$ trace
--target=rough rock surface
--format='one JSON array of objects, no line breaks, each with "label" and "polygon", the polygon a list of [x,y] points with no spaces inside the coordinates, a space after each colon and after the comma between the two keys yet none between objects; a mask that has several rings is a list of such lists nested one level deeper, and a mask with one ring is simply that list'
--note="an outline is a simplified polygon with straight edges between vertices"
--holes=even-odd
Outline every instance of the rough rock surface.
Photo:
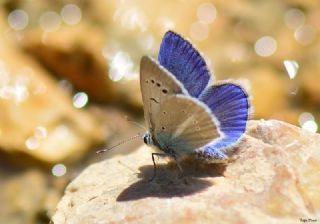
[{"label": "rough rock surface", "polygon": [[57,210],[52,220],[55,224],[66,223],[189,223],[298,223],[306,222],[320,223],[320,135],[311,133],[283,122],[272,120],[262,121],[250,121],[247,134],[236,148],[230,163],[226,165],[200,164],[193,161],[186,161],[182,164],[185,174],[183,178],[179,177],[179,172],[174,163],[168,163],[163,159],[158,159],[158,175],[151,183],[147,180],[152,176],[153,168],[149,148],[142,147],[128,155],[116,156],[102,162],[90,166],[68,186],[64,196],[58,205]]}]

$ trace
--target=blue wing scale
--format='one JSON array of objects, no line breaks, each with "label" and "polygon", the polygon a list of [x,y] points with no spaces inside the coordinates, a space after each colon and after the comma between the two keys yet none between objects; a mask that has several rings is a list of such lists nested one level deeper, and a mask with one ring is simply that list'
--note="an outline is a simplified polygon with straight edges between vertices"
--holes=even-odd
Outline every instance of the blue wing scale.
[{"label": "blue wing scale", "polygon": [[196,49],[187,41],[179,35],[169,30],[164,36],[161,44],[159,53],[158,57],[159,63],[174,75],[185,87],[188,91],[191,96],[197,97],[201,94],[208,84],[210,79],[210,73],[207,68],[205,61]]},{"label": "blue wing scale", "polygon": [[226,150],[238,142],[245,132],[250,109],[249,97],[245,90],[239,85],[231,83],[227,83],[223,84],[217,85],[207,88],[199,98],[201,101],[208,105],[212,112],[218,120],[220,124],[220,130],[224,135],[224,137],[218,141],[214,142],[203,147],[198,150],[199,155],[203,157],[208,158],[219,160],[223,159],[228,157],[224,153]]}]

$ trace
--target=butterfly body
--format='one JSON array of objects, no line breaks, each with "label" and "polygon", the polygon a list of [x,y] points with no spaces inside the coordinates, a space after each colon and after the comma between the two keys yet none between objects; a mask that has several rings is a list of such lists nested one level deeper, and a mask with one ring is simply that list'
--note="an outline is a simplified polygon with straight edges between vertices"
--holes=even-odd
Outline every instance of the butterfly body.
[{"label": "butterfly body", "polygon": [[165,153],[170,156],[175,157],[175,155],[174,151],[173,151],[168,147],[159,143],[157,140],[158,139],[152,139],[152,135],[149,133],[145,133],[144,137],[143,137],[145,144],[152,146],[154,146],[159,150],[163,151]]},{"label": "butterfly body", "polygon": [[179,35],[169,30],[165,35],[162,42],[158,58],[159,62],[145,55],[141,60],[140,69],[140,81],[144,110],[144,114],[148,130],[144,137],[144,141],[147,145],[151,145],[177,160],[186,156],[192,155],[210,161],[222,162],[228,159],[226,151],[237,143],[241,138],[245,132],[250,109],[249,100],[249,96],[243,88],[239,84],[229,83],[222,83],[211,86],[208,85],[211,77],[204,60],[198,52],[193,48],[191,44]]}]

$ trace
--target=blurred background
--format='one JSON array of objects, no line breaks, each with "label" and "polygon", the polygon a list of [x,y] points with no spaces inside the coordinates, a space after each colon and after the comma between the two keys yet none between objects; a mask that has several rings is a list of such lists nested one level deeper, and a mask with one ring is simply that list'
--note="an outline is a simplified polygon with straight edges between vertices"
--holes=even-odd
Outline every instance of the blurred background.
[{"label": "blurred background", "polygon": [[174,30],[190,40],[203,55],[215,79],[248,79],[251,84],[255,119],[279,119],[299,126],[311,132],[318,132],[320,101],[320,2],[313,0],[239,0],[235,1],[213,0],[92,0],[66,1],[34,0],[0,0],[0,202],[0,223],[48,223],[67,183],[86,167],[92,163],[120,153],[128,153],[141,145],[142,141],[138,139],[104,154],[96,155],[94,151],[109,146],[143,131],[127,119],[143,123],[142,108],[139,85],[139,60],[144,55],[157,56],[162,36],[168,30]]}]

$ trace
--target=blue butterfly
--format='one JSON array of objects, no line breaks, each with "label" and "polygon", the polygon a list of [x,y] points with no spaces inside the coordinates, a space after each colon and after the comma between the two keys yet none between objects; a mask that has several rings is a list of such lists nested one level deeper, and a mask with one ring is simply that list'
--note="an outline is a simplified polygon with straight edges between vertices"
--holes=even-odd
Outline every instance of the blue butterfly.
[{"label": "blue butterfly", "polygon": [[178,161],[187,156],[195,156],[210,162],[223,162],[228,160],[227,150],[237,144],[245,132],[250,110],[249,94],[239,84],[224,82],[213,85],[209,85],[211,75],[204,60],[196,49],[186,40],[179,35],[169,30],[164,36],[161,45],[158,57],[158,62],[150,57],[145,56],[141,59],[140,70],[140,81],[144,110],[144,115],[148,130],[144,137],[144,142],[148,145],[154,146],[164,153],[152,153],[152,159],[156,170],[154,155],[167,155]]}]

